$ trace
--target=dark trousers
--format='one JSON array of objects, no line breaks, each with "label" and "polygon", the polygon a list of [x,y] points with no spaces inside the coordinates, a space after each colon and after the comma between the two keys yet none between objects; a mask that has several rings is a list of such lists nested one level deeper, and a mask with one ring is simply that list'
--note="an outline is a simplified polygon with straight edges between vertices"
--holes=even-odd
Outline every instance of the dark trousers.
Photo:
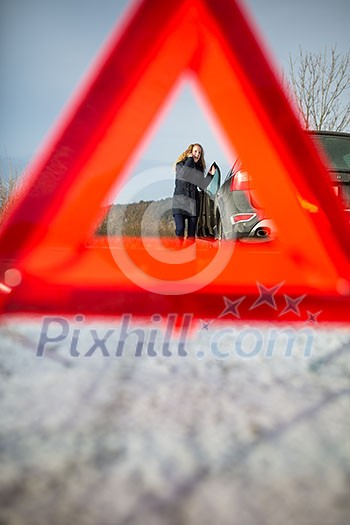
[{"label": "dark trousers", "polygon": [[181,214],[177,213],[174,214],[175,226],[175,230],[176,236],[180,237],[184,237],[185,231],[185,224],[187,220],[187,237],[195,237],[197,220],[197,216],[188,216]]}]

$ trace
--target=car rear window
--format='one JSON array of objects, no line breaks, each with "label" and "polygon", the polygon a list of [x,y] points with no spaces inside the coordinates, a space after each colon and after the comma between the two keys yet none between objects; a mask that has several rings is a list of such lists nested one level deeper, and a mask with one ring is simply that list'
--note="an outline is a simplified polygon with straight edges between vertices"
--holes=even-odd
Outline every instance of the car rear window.
[{"label": "car rear window", "polygon": [[322,149],[326,152],[332,166],[336,170],[350,170],[350,137],[344,136],[313,135],[312,136],[313,140],[315,141],[317,145],[321,145]]}]

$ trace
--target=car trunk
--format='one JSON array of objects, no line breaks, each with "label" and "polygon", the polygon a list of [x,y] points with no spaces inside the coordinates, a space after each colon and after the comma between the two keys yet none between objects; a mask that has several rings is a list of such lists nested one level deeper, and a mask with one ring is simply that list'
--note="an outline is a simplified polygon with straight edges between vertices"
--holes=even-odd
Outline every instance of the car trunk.
[{"label": "car trunk", "polygon": [[335,134],[323,132],[313,132],[311,135],[317,147],[321,149],[326,155],[328,159],[328,171],[329,171],[335,192],[343,202],[345,209],[350,210],[350,134]]}]

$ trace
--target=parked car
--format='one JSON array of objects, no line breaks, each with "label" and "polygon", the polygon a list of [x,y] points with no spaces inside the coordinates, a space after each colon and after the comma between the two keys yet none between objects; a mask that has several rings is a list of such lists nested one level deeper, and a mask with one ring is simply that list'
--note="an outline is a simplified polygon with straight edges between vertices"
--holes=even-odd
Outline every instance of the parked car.
[{"label": "parked car", "polygon": [[350,133],[338,132],[314,131],[310,131],[309,134],[318,148],[325,152],[329,162],[328,170],[330,175],[334,190],[336,194],[339,198],[350,220]]},{"label": "parked car", "polygon": [[[201,207],[201,212],[198,223],[198,235],[201,237],[221,239],[247,239],[268,240],[276,236],[276,228],[272,219],[267,216],[255,193],[249,173],[245,171],[239,159],[237,159],[221,185],[221,174],[218,166],[212,182],[207,189],[202,192]],[[321,148],[328,158],[329,162],[328,169],[335,193],[341,201],[350,218],[350,133],[315,131],[308,131],[317,148]],[[313,212],[311,204],[301,200],[302,205]]]}]

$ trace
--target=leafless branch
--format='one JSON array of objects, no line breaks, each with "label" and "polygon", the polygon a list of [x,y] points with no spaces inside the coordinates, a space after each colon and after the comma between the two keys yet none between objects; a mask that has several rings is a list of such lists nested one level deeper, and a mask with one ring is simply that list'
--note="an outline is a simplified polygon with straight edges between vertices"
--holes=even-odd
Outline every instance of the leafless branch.
[{"label": "leafless branch", "polygon": [[338,54],[334,45],[329,51],[326,47],[323,52],[312,53],[299,48],[299,54],[297,59],[289,58],[289,73],[291,89],[294,94],[295,99],[302,123],[306,129],[342,131],[350,128],[350,51],[344,54]]}]

